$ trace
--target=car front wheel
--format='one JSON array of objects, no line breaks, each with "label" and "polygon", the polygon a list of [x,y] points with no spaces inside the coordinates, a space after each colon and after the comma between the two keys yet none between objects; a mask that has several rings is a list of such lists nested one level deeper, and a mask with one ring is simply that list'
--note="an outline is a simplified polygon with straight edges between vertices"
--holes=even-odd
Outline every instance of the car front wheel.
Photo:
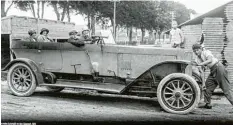
[{"label": "car front wheel", "polygon": [[8,86],[12,93],[17,96],[29,96],[33,94],[35,90],[37,85],[36,84],[36,80],[34,75],[30,67],[23,63],[17,63],[10,67],[7,77]]},{"label": "car front wheel", "polygon": [[164,110],[171,113],[180,114],[186,114],[190,112],[196,108],[200,100],[200,90],[198,85],[194,79],[192,77],[185,74],[179,73],[174,73],[165,77],[160,83],[157,89],[157,95],[159,103]]}]

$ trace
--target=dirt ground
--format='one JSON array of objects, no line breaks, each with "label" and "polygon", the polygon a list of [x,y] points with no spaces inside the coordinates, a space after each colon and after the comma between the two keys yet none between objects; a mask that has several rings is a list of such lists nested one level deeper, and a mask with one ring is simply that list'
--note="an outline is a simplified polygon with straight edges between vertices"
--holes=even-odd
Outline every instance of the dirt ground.
[{"label": "dirt ground", "polygon": [[2,122],[16,122],[14,121],[23,122],[29,122],[54,121],[58,122],[63,121],[127,121],[138,121],[142,122],[145,121],[206,121],[233,122],[233,108],[223,95],[217,95],[213,96],[213,110],[207,109],[196,108],[194,111],[187,115],[179,115],[167,113],[162,110],[161,109],[156,99],[157,98],[144,98],[105,94],[100,94],[93,91],[89,91],[71,90],[66,89],[59,93],[55,93],[49,92],[44,88],[37,87],[36,92],[32,96],[28,97],[19,97],[11,95],[7,85],[6,81],[1,81],[1,118]]}]

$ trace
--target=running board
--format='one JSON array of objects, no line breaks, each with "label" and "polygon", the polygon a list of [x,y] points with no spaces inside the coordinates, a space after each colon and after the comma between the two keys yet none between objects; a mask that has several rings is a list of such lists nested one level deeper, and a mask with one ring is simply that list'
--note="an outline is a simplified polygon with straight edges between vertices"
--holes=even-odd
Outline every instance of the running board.
[{"label": "running board", "polygon": [[93,82],[87,83],[89,82],[75,81],[76,82],[72,81],[73,82],[69,81],[58,81],[54,84],[48,84],[44,83],[39,85],[41,86],[45,86],[58,87],[75,88],[84,89],[95,90],[108,93],[120,94],[121,91],[126,87],[125,85],[109,83],[91,83]]}]

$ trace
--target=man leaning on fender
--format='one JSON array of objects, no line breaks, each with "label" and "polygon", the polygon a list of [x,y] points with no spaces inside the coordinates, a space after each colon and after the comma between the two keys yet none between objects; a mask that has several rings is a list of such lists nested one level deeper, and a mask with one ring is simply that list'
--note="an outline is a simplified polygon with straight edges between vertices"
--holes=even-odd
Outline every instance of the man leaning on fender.
[{"label": "man leaning on fender", "polygon": [[226,97],[233,106],[233,84],[231,83],[230,82],[228,78],[226,69],[225,68],[222,63],[218,62],[220,61],[212,55],[211,51],[204,49],[202,49],[200,44],[197,43],[192,46],[193,51],[197,57],[195,62],[192,62],[192,65],[199,66],[206,66],[211,69],[210,70],[211,72],[207,79],[205,83],[206,89],[206,91],[204,91],[204,102],[207,103],[203,106],[201,107],[204,108],[211,109],[212,107],[211,102],[211,98],[212,94],[217,86],[218,84],[223,91]]}]

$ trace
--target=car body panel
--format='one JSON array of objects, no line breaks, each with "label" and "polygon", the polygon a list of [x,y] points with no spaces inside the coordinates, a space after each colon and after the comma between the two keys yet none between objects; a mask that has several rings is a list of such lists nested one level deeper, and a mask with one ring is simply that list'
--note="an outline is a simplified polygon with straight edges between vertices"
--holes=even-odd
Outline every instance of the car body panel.
[{"label": "car body panel", "polygon": [[[27,58],[33,60],[39,67],[42,71],[49,72],[70,73],[74,74],[76,67],[77,74],[82,74],[91,75],[93,67],[93,62],[98,64],[97,70],[101,76],[113,76],[115,75],[122,78],[130,77],[131,78],[136,78],[140,76],[144,72],[159,63],[168,61],[173,60],[191,60],[192,53],[183,49],[179,49],[169,48],[168,49],[152,47],[123,46],[115,45],[91,44],[87,44],[83,47],[77,47],[69,43],[35,43],[19,41],[13,41],[11,48],[15,54],[17,58]],[[73,65],[76,65],[75,68]]]}]

